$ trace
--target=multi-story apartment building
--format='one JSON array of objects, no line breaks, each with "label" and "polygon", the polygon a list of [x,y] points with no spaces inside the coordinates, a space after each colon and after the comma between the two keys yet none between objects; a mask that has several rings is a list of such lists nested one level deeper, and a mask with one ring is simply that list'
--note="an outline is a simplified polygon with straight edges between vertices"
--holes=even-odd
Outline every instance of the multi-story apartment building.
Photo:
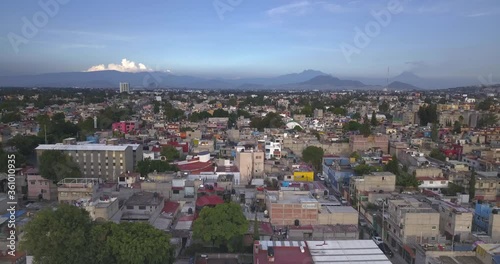
[{"label": "multi-story apartment building", "polygon": [[368,198],[367,194],[371,192],[392,192],[395,190],[396,182],[396,175],[390,172],[372,172],[371,174],[367,175],[352,177],[350,179],[350,192],[352,197],[357,197],[358,201],[366,200]]},{"label": "multi-story apartment building", "polygon": [[118,145],[116,141],[112,141],[105,144],[90,144],[86,142],[78,142],[74,139],[66,139],[63,144],[43,144],[38,146],[36,150],[38,158],[44,151],[51,150],[62,151],[73,159],[79,166],[83,176],[89,178],[99,178],[105,180],[116,182],[120,174],[130,171],[134,171],[138,161],[142,160],[143,156],[142,144],[128,144]]},{"label": "multi-story apartment building", "polygon": [[261,151],[244,150],[236,152],[235,162],[234,163],[239,170],[241,179],[240,182],[242,184],[246,184],[253,178],[259,178],[263,177],[264,171],[264,152]]},{"label": "multi-story apartment building", "polygon": [[292,191],[294,192],[286,191],[266,192],[266,204],[270,220],[273,225],[314,225],[318,224],[318,210],[320,209],[320,205],[317,200],[313,197],[309,191]]},{"label": "multi-story apartment building", "polygon": [[477,171],[475,178],[476,182],[475,183],[475,199],[483,201],[496,201],[499,192],[500,184],[500,178],[498,177],[499,173],[495,171],[491,172]]},{"label": "multi-story apartment building", "polygon": [[266,159],[279,158],[281,157],[281,143],[277,142],[273,141],[266,141],[265,144],[265,157]]},{"label": "multi-story apartment building", "polygon": [[57,188],[56,184],[52,181],[44,178],[40,175],[37,169],[28,169],[25,174],[26,174],[28,186],[28,199],[33,200],[37,200],[41,199],[48,200],[57,200]]},{"label": "multi-story apartment building", "polygon": [[381,150],[385,153],[389,153],[389,145],[388,136],[386,135],[373,135],[366,137],[362,135],[354,135],[350,137],[349,143],[350,151],[351,153],[357,151],[364,151],[370,149],[379,149]]},{"label": "multi-story apartment building", "polygon": [[115,131],[117,131],[126,134],[138,129],[139,129],[139,122],[137,121],[119,121],[121,122],[116,122],[112,124],[112,130]]},{"label": "multi-story apartment building", "polygon": [[440,216],[439,227],[441,234],[443,234],[448,238],[455,236],[454,240],[457,242],[468,239],[471,235],[472,227],[472,223],[474,214],[471,210],[449,202],[441,201],[439,205],[439,209]]},{"label": "multi-story apartment building", "polygon": [[102,181],[97,178],[66,178],[57,183],[58,201],[61,203],[73,204],[73,205],[77,204],[81,201],[91,201],[99,197],[99,185]]},{"label": "multi-story apartment building", "polygon": [[388,217],[386,216],[385,228],[386,232],[387,240],[394,247],[399,246],[398,250],[403,250],[402,246],[406,244],[427,243],[436,243],[439,236],[439,232],[440,214],[427,204],[421,202],[414,198],[405,197],[402,199],[388,200],[388,205],[387,209]]}]

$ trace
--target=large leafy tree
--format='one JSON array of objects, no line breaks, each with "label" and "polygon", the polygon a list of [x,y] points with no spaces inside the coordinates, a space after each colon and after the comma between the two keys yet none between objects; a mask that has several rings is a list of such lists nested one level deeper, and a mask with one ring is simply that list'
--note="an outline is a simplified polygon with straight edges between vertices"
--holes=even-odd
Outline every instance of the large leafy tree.
[{"label": "large leafy tree", "polygon": [[173,171],[175,172],[179,170],[177,166],[176,165],[172,165],[165,161],[159,160],[152,160],[148,158],[138,162],[136,169],[136,171],[140,173],[142,177],[146,177],[149,173],[156,171],[157,172],[162,172]]},{"label": "large leafy tree", "polygon": [[312,164],[314,168],[318,171],[321,170],[321,165],[324,154],[324,150],[322,148],[314,146],[308,146],[303,150],[302,155],[302,159],[306,162]]},{"label": "large leafy tree", "polygon": [[15,147],[17,151],[23,155],[28,156],[34,153],[34,149],[40,144],[43,142],[43,139],[39,137],[32,135],[25,136],[18,134],[12,138],[8,141],[8,145],[11,146]]},{"label": "large leafy tree", "polygon": [[400,175],[399,162],[396,156],[394,155],[393,155],[391,160],[385,165],[384,170],[390,172],[391,172],[396,175]]},{"label": "large leafy tree", "polygon": [[193,229],[194,237],[200,239],[206,243],[212,243],[213,246],[226,246],[231,253],[235,250],[236,243],[232,243],[236,239],[241,237],[248,231],[248,222],[240,206],[235,203],[224,203],[213,207],[204,207],[201,211],[198,218],[193,225]]},{"label": "large leafy tree", "polygon": [[435,123],[438,121],[437,110],[437,106],[433,104],[428,104],[430,105],[425,105],[420,107],[418,111],[418,115],[420,119],[420,124],[422,125],[426,125],[429,123]]},{"label": "large leafy tree", "polygon": [[39,168],[41,176],[47,179],[51,180],[55,182],[59,181],[65,178],[78,178],[82,176],[80,169],[77,163],[72,160],[72,158],[65,154],[61,151],[53,150],[46,150],[40,155],[39,162]]},{"label": "large leafy tree", "polygon": [[47,209],[40,212],[24,228],[25,233],[21,242],[21,248],[34,256],[35,263],[64,264],[68,263],[83,264],[91,263],[96,264],[140,264],[144,263],[153,264],[173,263],[173,249],[170,243],[170,236],[146,223],[102,223],[92,222],[87,211],[78,207],[62,204],[55,210]]},{"label": "large leafy tree", "polygon": [[21,249],[28,252],[34,257],[35,263],[65,264],[69,263],[78,264],[96,263],[93,260],[93,253],[89,247],[91,241],[88,235],[91,231],[92,225],[88,212],[83,209],[68,205],[60,205],[56,210],[48,209],[41,211],[29,222],[24,226],[24,235],[21,241]]},{"label": "large leafy tree", "polygon": [[444,153],[443,153],[438,149],[432,149],[429,155],[432,158],[434,158],[438,160],[445,161],[446,159],[446,157]]},{"label": "large leafy tree", "polygon": [[92,262],[98,264],[134,264],[144,263],[153,264],[174,263],[174,250],[170,243],[170,236],[146,223],[129,223],[127,222],[118,224],[109,222],[102,224],[96,223],[92,230],[92,243],[95,256]]},{"label": "large leafy tree", "polygon": [[179,151],[173,146],[170,145],[163,147],[161,151],[161,156],[162,156],[166,157],[167,161],[172,161],[180,158],[180,154]]}]

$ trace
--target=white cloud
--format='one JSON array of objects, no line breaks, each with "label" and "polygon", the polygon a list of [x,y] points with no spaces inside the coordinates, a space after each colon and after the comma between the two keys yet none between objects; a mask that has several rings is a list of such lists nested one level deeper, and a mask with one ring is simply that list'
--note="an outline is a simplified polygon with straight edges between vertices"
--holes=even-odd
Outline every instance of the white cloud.
[{"label": "white cloud", "polygon": [[274,17],[285,15],[304,15],[314,10],[319,9],[332,13],[343,13],[349,10],[349,9],[337,4],[329,3],[325,1],[300,1],[302,2],[297,2],[280,6],[270,9],[266,11],[267,15]]},{"label": "white cloud", "polygon": [[312,4],[308,1],[301,1],[303,2],[298,2],[284,5],[274,8],[271,9],[266,12],[269,16],[277,16],[287,14],[304,14],[310,6]]},{"label": "white cloud", "polygon": [[86,70],[88,72],[97,71],[114,70],[124,72],[138,72],[151,71],[153,70],[147,67],[142,63],[136,63],[132,61],[130,61],[125,58],[121,60],[121,64],[108,64],[107,66],[103,64],[93,66]]}]

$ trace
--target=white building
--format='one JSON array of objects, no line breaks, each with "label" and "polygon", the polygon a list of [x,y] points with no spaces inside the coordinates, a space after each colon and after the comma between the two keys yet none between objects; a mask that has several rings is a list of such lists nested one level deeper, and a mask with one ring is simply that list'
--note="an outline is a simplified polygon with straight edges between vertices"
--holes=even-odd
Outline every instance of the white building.
[{"label": "white building", "polygon": [[126,93],[130,92],[129,83],[120,83],[120,93]]},{"label": "white building", "polygon": [[276,156],[280,157],[281,155],[281,144],[279,143],[268,141],[266,141],[265,144],[265,159],[270,159]]}]

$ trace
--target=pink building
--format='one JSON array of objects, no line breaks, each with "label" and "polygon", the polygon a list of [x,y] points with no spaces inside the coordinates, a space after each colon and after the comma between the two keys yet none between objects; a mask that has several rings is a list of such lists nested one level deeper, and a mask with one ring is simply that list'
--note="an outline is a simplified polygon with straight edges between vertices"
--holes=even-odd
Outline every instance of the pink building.
[{"label": "pink building", "polygon": [[28,189],[28,200],[38,200],[41,198],[45,200],[57,200],[57,185],[50,180],[43,178],[39,173],[37,169],[28,169],[26,172],[27,177]]},{"label": "pink building", "polygon": [[139,129],[139,123],[136,121],[119,121],[121,122],[116,122],[112,124],[112,127],[113,131],[119,131],[126,134],[131,132],[137,129]]}]

